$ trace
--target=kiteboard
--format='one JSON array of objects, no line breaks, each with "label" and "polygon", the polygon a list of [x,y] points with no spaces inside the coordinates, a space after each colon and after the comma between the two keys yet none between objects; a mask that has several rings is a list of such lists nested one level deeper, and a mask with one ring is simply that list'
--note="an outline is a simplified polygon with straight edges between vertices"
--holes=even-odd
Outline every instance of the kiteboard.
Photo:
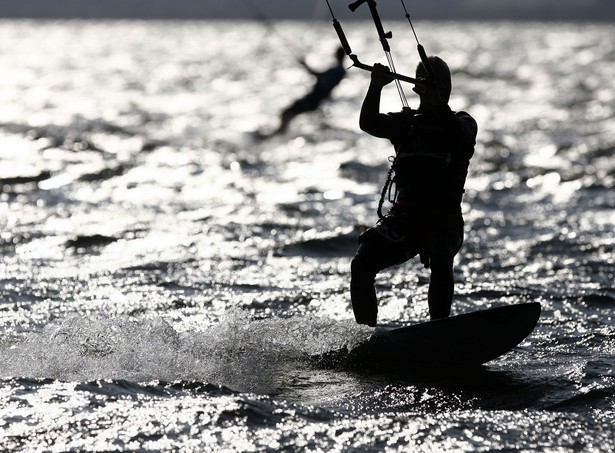
[{"label": "kiteboard", "polygon": [[534,329],[539,319],[541,308],[539,303],[533,302],[514,305],[497,307],[418,324],[395,328],[377,328],[372,336],[350,350],[346,348],[321,355],[318,360],[329,365],[367,367],[371,369],[388,368],[408,368],[418,365],[451,366],[478,366],[497,358],[509,352],[525,339]]}]

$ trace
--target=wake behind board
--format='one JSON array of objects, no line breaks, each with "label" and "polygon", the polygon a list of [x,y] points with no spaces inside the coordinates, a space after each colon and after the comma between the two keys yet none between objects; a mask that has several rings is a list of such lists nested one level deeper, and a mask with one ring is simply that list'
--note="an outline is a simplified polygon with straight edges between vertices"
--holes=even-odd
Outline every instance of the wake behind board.
[{"label": "wake behind board", "polygon": [[477,366],[501,356],[510,351],[528,336],[534,330],[540,315],[541,308],[539,303],[525,303],[478,311],[414,325],[390,329],[378,329],[370,338],[351,350],[342,354],[338,351],[323,355],[322,359],[332,364],[334,360],[340,365],[363,366],[389,368],[407,368],[415,364],[425,364],[439,366]]}]

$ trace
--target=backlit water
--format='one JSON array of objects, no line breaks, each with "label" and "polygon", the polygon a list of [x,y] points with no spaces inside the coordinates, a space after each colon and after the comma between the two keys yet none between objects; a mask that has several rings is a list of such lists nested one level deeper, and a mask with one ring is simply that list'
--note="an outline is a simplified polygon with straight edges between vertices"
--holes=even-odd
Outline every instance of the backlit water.
[{"label": "backlit water", "polygon": [[[0,446],[6,451],[500,451],[613,451],[615,447],[615,301],[613,252],[615,247],[615,41],[611,25],[520,23],[416,23],[427,52],[442,55],[454,72],[453,110],[468,110],[479,122],[479,137],[464,196],[466,240],[456,264],[454,314],[529,301],[542,303],[542,316],[534,333],[514,351],[476,371],[392,374],[321,369],[308,357],[362,341],[373,329],[354,324],[349,304],[349,267],[360,229],[372,224],[392,149],[387,142],[369,137],[358,129],[358,113],[369,75],[353,68],[321,112],[297,118],[286,135],[259,142],[253,132],[275,128],[280,109],[306,91],[311,79],[295,61],[289,47],[318,69],[330,66],[337,39],[330,23],[279,23],[274,33],[255,22],[55,22],[3,21],[0,25]],[[426,294],[429,274],[415,261],[379,274],[380,320],[384,325],[427,321]],[[353,50],[367,63],[384,60],[371,23],[344,23]],[[411,74],[418,60],[407,23],[390,23],[398,72]],[[383,110],[400,109],[396,90],[386,87]],[[408,86],[409,103],[416,106],[416,99]]]}]

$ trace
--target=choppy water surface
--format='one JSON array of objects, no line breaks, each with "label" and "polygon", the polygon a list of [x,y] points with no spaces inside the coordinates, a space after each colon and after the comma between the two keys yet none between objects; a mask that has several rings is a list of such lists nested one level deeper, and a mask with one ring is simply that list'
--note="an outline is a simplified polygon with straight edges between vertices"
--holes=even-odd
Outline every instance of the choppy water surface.
[{"label": "choppy water surface", "polygon": [[[298,118],[285,136],[261,142],[251,132],[275,127],[280,109],[305,91],[309,80],[282,42],[290,39],[315,67],[327,67],[337,42],[329,23],[285,23],[272,35],[258,23],[230,22],[0,22],[0,330],[0,439],[4,450],[181,450],[436,451],[451,450],[612,451],[615,447],[615,317],[614,265],[615,183],[615,45],[611,26],[507,23],[417,23],[425,47],[449,61],[454,73],[453,109],[467,109],[479,122],[480,132],[465,195],[466,241],[456,268],[455,314],[524,301],[540,301],[544,312],[536,331],[511,353],[475,372],[392,375],[321,369],[308,359],[311,355],[358,343],[373,331],[352,322],[348,293],[349,265],[360,229],[374,222],[377,200],[391,150],[386,142],[370,138],[358,130],[358,111],[368,80],[366,73],[352,69],[322,112]],[[382,323],[413,323],[427,320],[427,274],[418,263],[409,263],[378,277]],[[352,46],[365,62],[382,61],[371,23],[346,24]],[[410,74],[417,61],[411,36],[402,22],[392,25],[397,69]],[[395,89],[386,88],[385,109],[399,109]]]}]

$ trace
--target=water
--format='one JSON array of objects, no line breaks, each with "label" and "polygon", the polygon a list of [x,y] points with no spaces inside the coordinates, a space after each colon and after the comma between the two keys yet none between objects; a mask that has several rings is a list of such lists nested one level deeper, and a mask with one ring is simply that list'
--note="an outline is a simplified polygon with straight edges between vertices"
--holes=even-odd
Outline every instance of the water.
[{"label": "water", "polygon": [[[262,143],[251,132],[276,127],[279,110],[304,91],[309,80],[282,42],[287,39],[317,67],[330,65],[337,38],[329,23],[282,23],[274,34],[251,22],[4,22],[0,22],[0,176],[2,187],[0,202],[0,363],[0,444],[4,450],[245,451],[613,451],[615,443],[612,421],[615,414],[615,302],[613,252],[615,245],[615,114],[615,43],[610,25],[518,23],[416,23],[426,49],[447,59],[454,73],[453,109],[467,109],[478,121],[480,130],[464,201],[466,241],[457,262],[454,314],[525,301],[540,301],[543,311],[537,330],[514,351],[474,372],[389,374],[323,369],[308,359],[312,355],[361,342],[373,330],[353,323],[348,294],[349,265],[359,229],[372,224],[391,149],[387,142],[371,138],[358,130],[358,113],[368,74],[352,68],[322,112],[297,118],[286,135]],[[427,320],[427,273],[416,261],[378,276],[381,323],[414,323]],[[353,48],[364,62],[383,61],[370,23],[348,23],[345,27]],[[411,74],[417,59],[406,24],[392,23],[397,71]],[[388,88],[383,99],[384,110],[400,109],[396,91]]]}]

